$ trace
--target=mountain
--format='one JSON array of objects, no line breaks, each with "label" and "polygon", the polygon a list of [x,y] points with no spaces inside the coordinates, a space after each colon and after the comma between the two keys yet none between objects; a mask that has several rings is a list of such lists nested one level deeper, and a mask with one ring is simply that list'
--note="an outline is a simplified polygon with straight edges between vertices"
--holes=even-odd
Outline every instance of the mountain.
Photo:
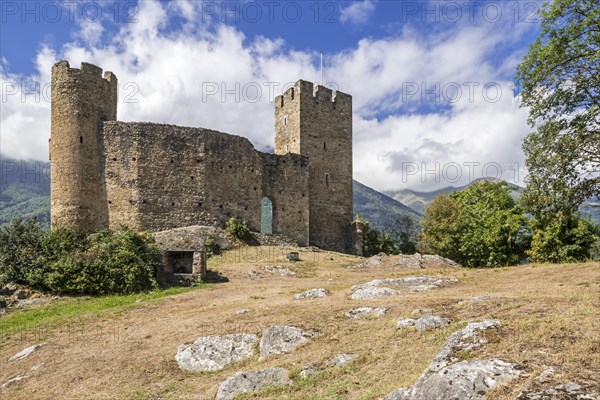
[{"label": "mountain", "polygon": [[5,224],[16,218],[26,219],[35,217],[43,226],[49,226],[50,218],[50,192],[49,163],[34,161],[21,161],[3,157],[0,161],[0,225]]},{"label": "mountain", "polygon": [[[43,226],[48,226],[50,218],[50,194],[49,163],[30,161],[21,161],[2,157],[0,161],[0,226],[7,223],[16,218],[21,218],[25,219],[35,217]],[[399,202],[356,181],[353,182],[354,215],[361,214],[376,229],[384,229],[402,215],[411,215],[418,220],[421,214]]]},{"label": "mountain", "polygon": [[385,230],[389,229],[396,219],[404,215],[408,215],[414,217],[418,223],[421,217],[421,213],[409,207],[401,202],[362,184],[354,179],[353,184],[353,193],[354,213],[362,215],[370,224],[374,228],[380,230]]}]

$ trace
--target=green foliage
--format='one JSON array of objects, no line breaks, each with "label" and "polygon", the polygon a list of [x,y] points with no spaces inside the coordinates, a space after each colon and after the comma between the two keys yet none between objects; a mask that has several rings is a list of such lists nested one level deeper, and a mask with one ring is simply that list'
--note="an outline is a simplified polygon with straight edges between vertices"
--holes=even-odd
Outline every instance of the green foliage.
[{"label": "green foliage", "polygon": [[248,227],[247,221],[243,220],[233,217],[231,217],[226,223],[226,232],[227,232],[237,238],[243,240],[247,240],[252,238],[252,234]]},{"label": "green foliage", "polygon": [[560,214],[553,218],[546,224],[541,224],[539,220],[533,220],[532,225],[534,232],[531,248],[527,253],[533,261],[540,262],[575,262],[599,256],[595,252],[600,240],[600,230],[598,226],[573,214]]},{"label": "green foliage", "polygon": [[410,215],[404,215],[396,220],[390,235],[398,251],[403,254],[415,254],[417,250],[418,238],[418,223],[416,219]]},{"label": "green foliage", "polygon": [[482,182],[471,186],[464,191],[440,196],[427,208],[423,221],[423,231],[426,250],[454,260],[468,267],[490,267],[515,264],[523,260],[530,241],[530,232],[527,225],[527,220],[521,208],[517,205],[509,193],[511,189],[503,182],[494,183]]},{"label": "green foliage", "polygon": [[526,209],[548,229],[556,229],[556,223],[551,221],[555,216],[575,213],[578,206],[587,198],[600,192],[600,83],[600,10],[596,0],[556,0],[543,5],[540,12],[542,31],[518,67],[517,79],[522,85],[522,105],[529,108],[529,125],[536,130],[526,138],[523,145],[529,176],[523,200]]},{"label": "green foliage", "polygon": [[392,254],[397,254],[398,252],[391,237],[371,227],[368,221],[364,221],[363,224],[363,256],[368,257],[381,253]]},{"label": "green foliage", "polygon": [[218,255],[220,252],[220,248],[212,236],[208,236],[204,241],[204,246],[208,257],[209,257],[213,255]]},{"label": "green foliage", "polygon": [[36,271],[45,267],[45,254],[46,233],[33,219],[26,222],[19,220],[15,220],[11,223],[1,228],[0,229],[0,284],[4,284],[10,281],[21,284],[29,284],[29,277],[35,275]]},{"label": "green foliage", "polygon": [[151,236],[134,232],[124,226],[116,231],[106,230],[88,236],[80,230],[62,229],[47,231],[42,229],[33,221],[24,222],[17,220],[7,226],[0,229],[0,282],[11,281],[58,293],[85,294],[99,295],[131,293],[155,288],[157,284],[155,278],[157,269],[161,263],[161,253]]}]

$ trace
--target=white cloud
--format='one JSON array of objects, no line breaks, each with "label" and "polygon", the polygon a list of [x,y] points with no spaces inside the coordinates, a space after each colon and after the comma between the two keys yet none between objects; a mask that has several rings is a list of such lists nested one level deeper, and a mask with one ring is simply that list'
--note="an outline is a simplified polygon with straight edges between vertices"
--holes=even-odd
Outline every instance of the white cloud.
[{"label": "white cloud", "polygon": [[349,6],[344,8],[340,10],[340,22],[345,23],[362,24],[366,22],[375,10],[375,5],[374,1],[370,0],[365,0],[359,1],[352,2]]},{"label": "white cloud", "polygon": [[[462,166],[463,184],[469,172],[463,163],[479,163],[474,177],[480,177],[486,164],[499,163],[508,180],[522,182],[522,174],[514,180],[515,172],[509,169],[523,166],[521,140],[528,131],[525,111],[515,106],[510,82],[500,79],[512,58],[497,68],[488,61],[489,55],[506,37],[504,30],[493,26],[458,26],[446,32],[445,37],[429,37],[407,29],[397,36],[379,39],[362,39],[356,47],[331,55],[326,74],[343,91],[353,95],[354,111],[354,175],[358,180],[379,190],[394,190],[409,186],[418,190],[428,190],[455,183],[436,179],[430,174],[408,174],[402,163],[417,163],[420,169],[444,171],[443,166],[455,163]],[[57,49],[42,48],[36,59],[37,74],[28,78],[11,74],[4,61],[0,73],[2,81],[1,153],[16,158],[47,159],[47,141],[50,130],[50,104],[43,99],[36,101],[29,95],[23,104],[20,93],[6,85],[27,79],[39,81],[43,86],[49,82],[52,63],[66,58],[74,68],[83,61],[94,63],[117,74],[120,88],[118,118],[125,121],[146,121],[205,127],[248,137],[258,149],[273,148],[273,106],[268,95],[274,82],[276,95],[287,85],[299,79],[318,80],[318,52],[289,50],[284,39],[259,37],[250,40],[234,27],[221,24],[209,25],[191,19],[181,31],[164,30],[173,14],[192,18],[195,10],[187,3],[173,7],[153,1],[143,1],[136,17],[141,22],[123,26],[108,44],[101,46],[85,34]],[[422,93],[437,88],[438,101],[446,105],[442,109],[423,109]],[[484,84],[498,81],[503,93],[497,102],[486,100],[485,95],[495,96],[494,90],[484,91]],[[263,95],[253,102],[258,87]],[[453,89],[461,89],[462,96],[454,96]],[[406,95],[417,87],[416,95]]]}]

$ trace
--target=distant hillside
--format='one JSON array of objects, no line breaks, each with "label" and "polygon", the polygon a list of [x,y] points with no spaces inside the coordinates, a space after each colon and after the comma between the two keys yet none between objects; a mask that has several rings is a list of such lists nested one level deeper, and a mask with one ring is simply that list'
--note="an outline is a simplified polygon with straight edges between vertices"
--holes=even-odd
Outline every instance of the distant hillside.
[{"label": "distant hillside", "polygon": [[0,161],[0,226],[16,218],[28,219],[34,217],[44,226],[48,226],[50,219],[50,194],[49,163],[33,161],[20,161],[3,157]]},{"label": "distant hillside", "polygon": [[353,186],[354,215],[359,214],[369,221],[371,226],[379,230],[388,230],[397,219],[403,215],[409,215],[415,218],[418,222],[422,214],[409,207],[401,202],[362,184],[354,179]]},{"label": "distant hillside", "polygon": [[[49,163],[35,162],[26,162],[2,157],[0,161],[1,174],[0,187],[0,225],[5,224],[16,218],[28,218],[35,217],[44,225],[49,225],[50,216],[50,184],[48,175],[49,169]],[[401,203],[358,182],[353,180],[354,215],[360,214],[377,229],[384,229],[392,223],[400,216],[406,214],[414,216],[418,221],[420,214]]]}]

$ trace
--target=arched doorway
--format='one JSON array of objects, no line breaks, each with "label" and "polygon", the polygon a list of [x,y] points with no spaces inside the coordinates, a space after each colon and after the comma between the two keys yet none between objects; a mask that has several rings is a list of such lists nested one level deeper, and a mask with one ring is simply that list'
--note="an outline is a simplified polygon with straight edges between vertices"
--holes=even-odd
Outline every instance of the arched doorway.
[{"label": "arched doorway", "polygon": [[261,200],[261,233],[268,234],[273,234],[273,206],[272,202],[269,198],[265,197]]}]

